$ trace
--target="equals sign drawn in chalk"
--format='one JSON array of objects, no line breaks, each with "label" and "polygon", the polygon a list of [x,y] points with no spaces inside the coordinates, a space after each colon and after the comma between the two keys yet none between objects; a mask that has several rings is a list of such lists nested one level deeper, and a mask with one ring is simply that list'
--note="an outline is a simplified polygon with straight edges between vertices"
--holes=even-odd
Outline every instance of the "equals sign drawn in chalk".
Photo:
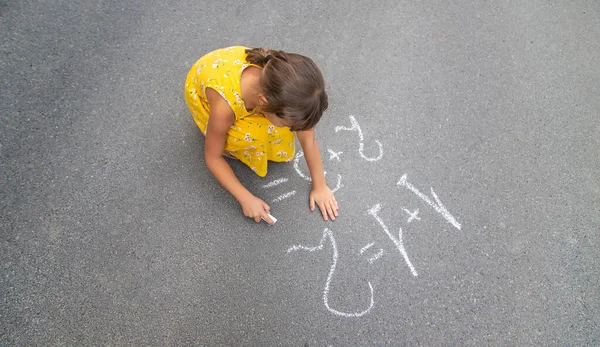
[{"label": "equals sign drawn in chalk", "polygon": [[272,200],[273,203],[276,203],[288,198],[296,194],[296,192],[297,191],[293,190],[278,197]]},{"label": "equals sign drawn in chalk", "polygon": [[[273,222],[273,226],[277,221],[277,219],[270,214],[268,214],[268,215]],[[260,218],[268,224],[268,222],[262,217]]]}]

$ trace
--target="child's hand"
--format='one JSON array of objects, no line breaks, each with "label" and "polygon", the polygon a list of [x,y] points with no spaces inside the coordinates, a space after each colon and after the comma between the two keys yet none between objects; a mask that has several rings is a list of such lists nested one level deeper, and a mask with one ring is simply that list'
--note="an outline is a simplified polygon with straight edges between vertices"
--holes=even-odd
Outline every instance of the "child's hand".
[{"label": "child's hand", "polygon": [[310,210],[314,211],[315,207],[315,203],[318,206],[323,216],[324,220],[328,220],[328,216],[331,220],[335,220],[335,217],[338,216],[338,205],[334,195],[332,191],[326,186],[319,188],[313,188],[310,194]]},{"label": "child's hand", "polygon": [[252,218],[258,223],[260,223],[261,217],[269,224],[273,225],[274,223],[269,216],[270,211],[270,207],[262,200],[252,195],[247,198],[240,201],[243,210],[244,216]]}]

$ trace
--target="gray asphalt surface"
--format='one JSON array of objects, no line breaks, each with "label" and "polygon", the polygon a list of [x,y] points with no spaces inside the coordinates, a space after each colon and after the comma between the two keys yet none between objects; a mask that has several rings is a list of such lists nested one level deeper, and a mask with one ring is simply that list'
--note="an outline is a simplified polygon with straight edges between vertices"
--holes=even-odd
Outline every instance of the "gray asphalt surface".
[{"label": "gray asphalt surface", "polygon": [[[87,3],[54,0],[46,1],[0,1],[0,120],[0,185],[0,345],[158,345],[331,346],[460,345],[600,345],[600,3],[593,1],[550,2],[546,1],[352,1],[291,3],[278,1],[104,1]],[[270,204],[278,225],[271,227],[244,218],[236,201],[218,185],[203,161],[203,138],[190,117],[183,98],[183,82],[191,64],[209,50],[236,44],[277,48],[310,56],[323,68],[331,104],[317,131],[331,188],[342,178],[337,195],[341,214],[335,222],[325,222],[308,209],[309,184],[290,163],[271,165],[268,176],[262,180],[236,161],[231,164],[243,183]],[[361,157],[359,133],[335,127],[350,127],[352,115],[362,132],[362,155],[377,159],[381,143],[382,159],[369,161]],[[281,177],[289,181],[269,189],[262,186]],[[276,203],[270,202],[293,189],[297,194]],[[298,171],[307,172],[301,158]]]}]

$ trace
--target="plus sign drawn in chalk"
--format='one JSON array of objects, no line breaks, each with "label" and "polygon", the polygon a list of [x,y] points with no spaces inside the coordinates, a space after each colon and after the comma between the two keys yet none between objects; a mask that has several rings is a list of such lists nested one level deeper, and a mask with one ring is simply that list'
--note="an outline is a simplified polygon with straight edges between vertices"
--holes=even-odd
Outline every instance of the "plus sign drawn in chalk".
[{"label": "plus sign drawn in chalk", "polygon": [[419,218],[418,215],[419,211],[417,208],[415,211],[411,212],[407,209],[405,208],[402,210],[407,213],[409,216],[408,220],[407,218],[407,223],[409,223],[416,219],[417,220],[421,220],[420,216]]},{"label": "plus sign drawn in chalk", "polygon": [[328,149],[329,155],[329,160],[331,160],[335,159],[339,162],[340,160],[341,162],[340,155],[344,153],[342,152],[336,152],[331,149]]}]

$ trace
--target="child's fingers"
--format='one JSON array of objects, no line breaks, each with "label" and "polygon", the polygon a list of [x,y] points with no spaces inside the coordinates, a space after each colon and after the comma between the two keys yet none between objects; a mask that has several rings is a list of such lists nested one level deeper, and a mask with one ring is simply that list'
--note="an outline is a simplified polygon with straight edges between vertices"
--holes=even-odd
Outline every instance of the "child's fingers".
[{"label": "child's fingers", "polygon": [[335,220],[335,217],[331,204],[328,203],[326,206],[327,210],[328,213],[331,219],[331,220]]},{"label": "child's fingers", "polygon": [[315,207],[315,201],[313,197],[312,196],[310,197],[309,206],[311,211],[314,211]]},{"label": "child's fingers", "polygon": [[326,221],[328,220],[327,209],[325,208],[325,204],[321,202],[321,203],[318,204],[319,208],[319,209],[321,212],[324,220]]},{"label": "child's fingers", "polygon": [[263,206],[266,212],[269,213],[270,213],[270,208],[268,204],[267,206],[267,204],[263,202]]}]

